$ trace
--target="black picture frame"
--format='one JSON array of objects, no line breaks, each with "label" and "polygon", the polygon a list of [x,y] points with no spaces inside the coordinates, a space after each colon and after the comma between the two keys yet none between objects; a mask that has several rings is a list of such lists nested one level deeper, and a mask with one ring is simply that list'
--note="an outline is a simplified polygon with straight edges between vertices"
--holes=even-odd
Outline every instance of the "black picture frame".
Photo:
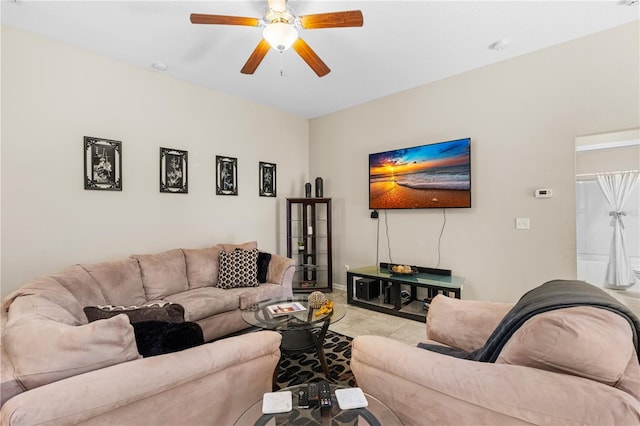
[{"label": "black picture frame", "polygon": [[188,193],[188,151],[178,150],[176,149],[160,147],[160,193]]},{"label": "black picture frame", "polygon": [[238,163],[237,158],[216,155],[216,195],[238,195],[237,174]]},{"label": "black picture frame", "polygon": [[85,190],[97,190],[122,191],[122,142],[108,139],[85,136],[83,141],[84,153],[84,175],[83,177]]},{"label": "black picture frame", "polygon": [[259,196],[266,197],[276,197],[277,191],[277,167],[275,163],[271,163],[259,161]]}]

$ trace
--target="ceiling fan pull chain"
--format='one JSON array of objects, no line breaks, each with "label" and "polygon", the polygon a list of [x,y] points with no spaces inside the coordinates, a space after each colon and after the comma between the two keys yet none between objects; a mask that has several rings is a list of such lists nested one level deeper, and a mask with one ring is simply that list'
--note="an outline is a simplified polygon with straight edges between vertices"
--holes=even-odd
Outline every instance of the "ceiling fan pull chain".
[{"label": "ceiling fan pull chain", "polygon": [[280,51],[280,63],[281,61],[280,68],[280,76],[283,77],[284,77],[284,63],[283,65],[284,59],[284,51]]}]

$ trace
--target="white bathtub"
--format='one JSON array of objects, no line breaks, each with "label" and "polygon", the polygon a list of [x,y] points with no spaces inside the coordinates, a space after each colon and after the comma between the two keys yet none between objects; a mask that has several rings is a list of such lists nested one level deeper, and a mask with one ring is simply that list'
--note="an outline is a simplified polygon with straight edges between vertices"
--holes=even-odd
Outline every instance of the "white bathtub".
[{"label": "white bathtub", "polygon": [[[577,279],[582,280],[600,287],[604,287],[605,283],[606,273],[609,257],[604,255],[588,254],[578,254],[577,259]],[[640,258],[636,257],[631,257],[631,267],[636,271],[640,271]],[[637,278],[635,285],[627,289],[628,292],[640,294],[640,285]],[[636,272],[636,276],[639,276],[640,272]]]},{"label": "white bathtub", "polygon": [[577,261],[577,279],[585,281],[603,288],[605,283],[606,271],[609,258],[608,256],[597,255],[593,254],[578,254]]}]

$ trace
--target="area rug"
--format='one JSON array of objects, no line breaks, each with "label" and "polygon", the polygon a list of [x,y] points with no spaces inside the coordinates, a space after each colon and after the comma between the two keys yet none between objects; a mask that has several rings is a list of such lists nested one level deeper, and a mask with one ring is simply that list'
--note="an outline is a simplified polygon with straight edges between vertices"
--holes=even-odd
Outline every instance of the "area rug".
[{"label": "area rug", "polygon": [[324,351],[330,373],[329,377],[325,376],[315,350],[311,350],[307,353],[296,354],[292,355],[283,354],[280,360],[276,381],[275,390],[299,384],[315,382],[326,380],[335,384],[347,387],[357,386],[350,366],[352,338],[329,330],[325,336]]}]

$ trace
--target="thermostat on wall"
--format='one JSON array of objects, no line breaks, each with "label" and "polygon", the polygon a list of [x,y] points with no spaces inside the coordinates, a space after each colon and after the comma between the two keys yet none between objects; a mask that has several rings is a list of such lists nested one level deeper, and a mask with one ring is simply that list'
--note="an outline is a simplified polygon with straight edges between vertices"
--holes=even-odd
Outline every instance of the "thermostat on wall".
[{"label": "thermostat on wall", "polygon": [[535,192],[535,197],[538,198],[551,198],[553,194],[552,189],[536,189]]}]

